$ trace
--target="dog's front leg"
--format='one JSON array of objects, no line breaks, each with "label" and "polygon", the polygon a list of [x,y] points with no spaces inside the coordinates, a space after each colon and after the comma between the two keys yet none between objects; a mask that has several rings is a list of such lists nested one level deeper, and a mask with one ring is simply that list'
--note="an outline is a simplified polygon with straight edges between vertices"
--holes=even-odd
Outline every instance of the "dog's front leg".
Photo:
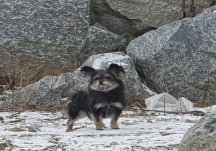
[{"label": "dog's front leg", "polygon": [[103,130],[103,126],[102,117],[100,116],[95,118],[95,122],[96,130]]},{"label": "dog's front leg", "polygon": [[97,114],[93,114],[92,113],[91,118],[94,122],[96,127],[96,130],[103,130],[104,125],[105,126],[103,122],[102,121],[102,116]]},{"label": "dog's front leg", "polygon": [[117,122],[121,114],[122,110],[118,108],[116,108],[116,109],[112,116],[111,123],[111,128],[114,129],[119,129]]},{"label": "dog's front leg", "polygon": [[103,128],[107,128],[105,124],[102,122],[102,126]]}]

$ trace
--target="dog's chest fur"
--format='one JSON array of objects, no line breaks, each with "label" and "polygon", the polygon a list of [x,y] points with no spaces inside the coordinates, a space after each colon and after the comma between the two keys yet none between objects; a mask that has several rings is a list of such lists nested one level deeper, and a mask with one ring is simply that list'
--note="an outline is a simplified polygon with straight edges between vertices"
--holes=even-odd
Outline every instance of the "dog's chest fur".
[{"label": "dog's chest fur", "polygon": [[115,107],[116,108],[122,109],[126,106],[126,102],[124,93],[122,89],[121,88],[118,88],[111,90],[107,92],[104,92],[92,90],[89,91],[89,96],[91,99],[90,108],[93,112],[96,109],[101,109],[102,112],[106,112],[108,115],[112,113]]}]

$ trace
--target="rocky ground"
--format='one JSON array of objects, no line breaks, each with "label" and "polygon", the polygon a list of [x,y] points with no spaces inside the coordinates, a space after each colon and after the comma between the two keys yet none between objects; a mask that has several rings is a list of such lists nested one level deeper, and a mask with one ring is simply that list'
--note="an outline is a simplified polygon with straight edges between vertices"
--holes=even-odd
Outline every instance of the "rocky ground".
[{"label": "rocky ground", "polygon": [[95,130],[94,124],[86,118],[79,120],[75,125],[75,130],[72,132],[65,132],[67,119],[63,118],[60,112],[53,113],[45,112],[36,112],[26,111],[24,112],[0,112],[0,150],[27,151],[39,150],[48,151],[82,151],[86,150],[93,151],[121,151],[119,150],[128,151],[154,151],[158,150],[162,151],[171,150],[176,150],[187,130],[197,121],[202,117],[200,116],[194,116],[189,114],[179,115],[158,113],[156,114],[146,115],[140,111],[125,111],[119,121],[120,130],[112,130],[109,126],[109,119],[105,119],[106,128],[102,131]]}]

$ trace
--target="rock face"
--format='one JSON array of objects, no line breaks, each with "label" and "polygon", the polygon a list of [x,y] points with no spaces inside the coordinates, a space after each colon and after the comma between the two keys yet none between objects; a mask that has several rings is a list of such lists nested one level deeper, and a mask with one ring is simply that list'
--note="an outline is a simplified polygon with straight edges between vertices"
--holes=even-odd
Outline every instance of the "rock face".
[{"label": "rock face", "polygon": [[195,16],[205,9],[208,8],[216,3],[214,0],[182,0],[178,1],[168,0],[156,0],[158,1],[150,0],[132,0],[128,1],[124,0],[92,0],[92,7],[91,11],[92,13],[91,18],[91,22],[98,22],[105,27],[111,31],[118,34],[123,36],[129,41],[134,38],[148,31],[169,23],[173,21],[181,19],[185,17],[193,17]]},{"label": "rock face", "polygon": [[22,77],[23,81],[22,82],[23,85],[34,82],[49,74],[56,75],[62,71],[72,71],[86,60],[90,55],[97,53],[107,52],[120,49],[125,46],[125,39],[111,32],[89,25],[90,21],[90,13],[89,15],[90,4],[90,0],[71,0],[67,1],[51,0],[39,1],[41,0],[27,0],[15,1],[5,0],[0,3],[1,12],[0,15],[0,68],[4,68],[6,73],[8,74],[15,69],[17,69],[17,78]]},{"label": "rock face", "polygon": [[127,18],[127,16],[124,16],[119,12],[111,8],[108,3],[104,0],[91,0],[91,24],[99,23],[100,24],[107,28],[108,30],[113,32],[126,38],[127,40],[127,42],[129,42],[135,37],[139,36],[148,31],[152,29],[151,27],[140,29],[142,28],[137,29],[136,25],[138,21]]},{"label": "rock face", "polygon": [[203,117],[191,128],[188,131],[185,135],[179,147],[178,151],[215,151],[216,149],[216,112],[213,112],[208,114]]},{"label": "rock face", "polygon": [[[16,107],[22,105],[20,106],[52,107],[56,107],[61,105],[66,102],[62,102],[61,99],[63,97],[69,97],[75,92],[81,90],[87,90],[88,84],[88,78],[84,77],[83,73],[80,72],[80,68],[73,72],[63,73],[58,76],[47,76],[43,78],[37,82],[33,84],[28,85],[20,90],[13,93],[9,95],[1,106],[11,106],[15,105]],[[115,52],[111,53],[106,53],[102,54],[94,55],[87,59],[85,63],[81,66],[86,66],[86,65],[94,67],[96,69],[104,69],[108,67],[112,63],[116,63],[124,67],[126,73],[122,77],[123,82],[124,80],[126,90],[125,91],[126,97],[129,104],[135,101],[140,101],[142,104],[143,99],[155,94],[155,93],[150,90],[143,84],[142,84],[140,79],[135,69],[135,67],[130,57],[122,52]]]},{"label": "rock face", "polygon": [[30,107],[57,107],[61,105],[62,105],[60,100],[62,96],[63,93],[68,85],[65,80],[65,76],[61,75],[59,76],[47,76],[43,78],[37,82],[33,84],[30,84],[20,90],[14,91],[13,93],[9,94],[5,101],[1,104],[1,106],[5,106],[5,108],[15,107],[19,108],[32,106]]},{"label": "rock face", "polygon": [[124,16],[125,16],[130,19],[134,20],[138,20],[136,23],[137,28],[141,29],[145,27],[155,27],[157,28],[161,26],[171,22],[182,18],[183,12],[181,4],[179,1],[165,0],[152,1],[136,0],[129,1],[121,0],[117,1],[113,0],[106,0],[110,7],[115,10],[119,12]]},{"label": "rock face", "polygon": [[132,57],[133,57],[136,62],[137,69],[139,69],[139,73],[142,73],[142,78],[146,81],[155,81],[153,89],[159,89],[160,92],[167,92],[176,97],[185,97],[192,101],[215,100],[216,98],[216,64],[215,60],[216,52],[216,6],[213,6],[195,17],[196,18],[186,18],[180,21],[176,21],[161,27],[155,31],[151,31],[136,39],[131,42],[127,49],[127,54]]}]

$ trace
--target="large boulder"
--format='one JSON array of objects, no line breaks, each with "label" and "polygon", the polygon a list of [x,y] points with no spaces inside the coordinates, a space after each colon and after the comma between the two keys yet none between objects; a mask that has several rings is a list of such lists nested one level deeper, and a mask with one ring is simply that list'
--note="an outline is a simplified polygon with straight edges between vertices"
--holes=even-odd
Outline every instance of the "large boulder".
[{"label": "large boulder", "polygon": [[152,27],[159,27],[175,20],[181,19],[183,16],[183,12],[181,3],[178,2],[180,1],[166,0],[149,1],[137,0],[128,1],[122,0],[117,0],[119,1],[113,0],[105,0],[109,5],[110,7],[124,16],[132,20],[136,20],[136,26],[141,29],[143,28]]},{"label": "large boulder", "polygon": [[[0,25],[1,30],[0,35],[0,68],[4,69],[4,75],[0,74],[0,78],[5,76],[10,77],[15,76],[18,80],[22,79],[22,81],[19,85],[25,85],[36,81],[47,75],[56,75],[61,72],[71,71],[75,69],[81,64],[90,56],[97,53],[108,52],[120,49],[125,46],[125,39],[109,31],[94,26],[90,26],[90,16],[89,12],[90,8],[90,0],[71,0],[67,1],[51,0],[39,1],[41,0],[25,0],[15,1],[5,0],[0,3],[1,14],[0,12]],[[15,69],[17,73],[12,73]]]},{"label": "large boulder", "polygon": [[156,0],[158,1],[150,0],[129,0],[131,1],[123,0],[91,0],[92,7],[91,12],[92,12],[91,19],[92,22],[98,22],[113,32],[123,36],[129,41],[135,37],[148,31],[169,23],[173,21],[181,19],[185,17],[193,17],[205,9],[215,4],[213,0],[182,0],[178,1],[168,0]]},{"label": "large boulder", "polygon": [[215,151],[216,149],[216,112],[211,112],[203,117],[192,127],[191,127],[185,135],[179,147],[178,151]]},{"label": "large boulder", "polygon": [[182,20],[173,22],[161,27],[155,31],[151,31],[139,37],[131,42],[126,50],[128,55],[134,58],[136,62],[136,66],[140,74],[142,79],[148,83],[147,85],[158,92],[167,92],[176,97],[185,97],[192,101],[215,100],[216,98],[216,64],[215,60],[216,48],[216,6],[214,6],[205,10],[200,14],[193,18],[186,18]]},{"label": "large boulder", "polygon": [[[124,82],[126,90],[125,91],[126,97],[129,104],[135,101],[139,101],[139,102],[143,103],[144,99],[150,96],[155,94],[156,93],[152,91],[142,83],[136,71],[134,64],[132,60],[129,56],[122,52],[114,52],[110,53],[106,53],[94,55],[90,57],[86,60],[82,66],[90,66],[96,69],[106,69],[111,63],[115,63],[121,65],[125,70],[125,76],[121,77]],[[79,68],[76,72],[70,73],[65,73],[68,85],[67,90],[64,92],[67,94],[71,94],[79,90],[87,90],[88,82],[89,79],[84,77],[82,73],[78,71],[80,70]]]},{"label": "large boulder", "polygon": [[[75,92],[81,90],[87,90],[88,84],[89,79],[84,76],[80,71],[80,67],[74,72],[63,73],[58,76],[47,76],[35,83],[22,88],[21,89],[8,94],[5,101],[0,106],[6,106],[13,107],[14,105],[17,107],[26,107],[30,106],[35,107],[57,107],[61,106],[68,101],[60,100],[63,98],[69,97]],[[94,67],[96,69],[104,69],[108,67],[110,63],[115,63],[121,65],[125,70],[125,75],[121,77],[124,82],[126,90],[125,91],[126,97],[129,104],[135,101],[139,101],[141,104],[144,103],[144,99],[150,96],[156,94],[146,87],[141,81],[135,69],[133,62],[128,55],[122,52],[114,52],[112,53],[106,53],[90,56],[85,62],[82,66],[86,66],[86,65]]]}]

